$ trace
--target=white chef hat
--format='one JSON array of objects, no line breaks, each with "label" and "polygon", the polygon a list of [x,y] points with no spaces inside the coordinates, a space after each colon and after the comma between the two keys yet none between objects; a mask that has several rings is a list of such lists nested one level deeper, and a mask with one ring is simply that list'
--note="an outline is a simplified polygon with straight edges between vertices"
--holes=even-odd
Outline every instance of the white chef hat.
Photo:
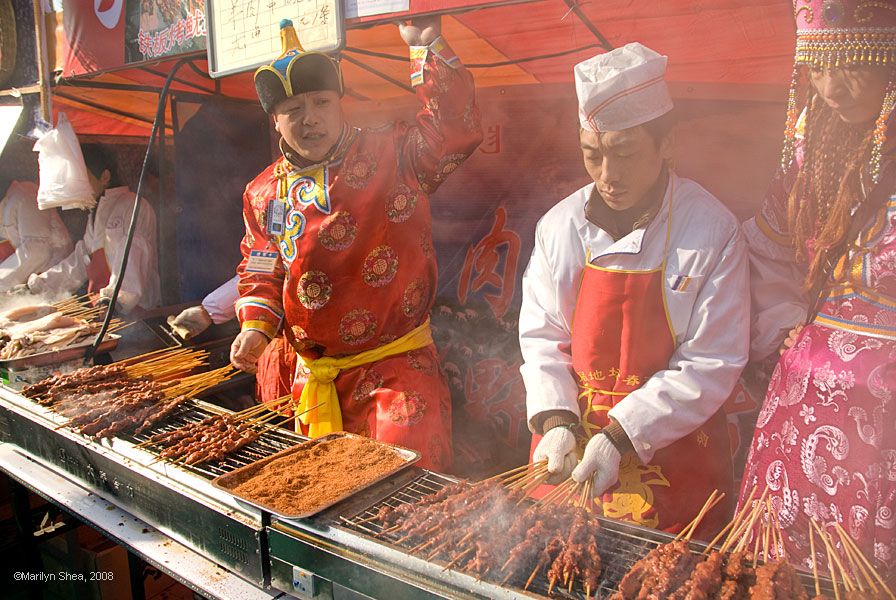
[{"label": "white chef hat", "polygon": [[659,54],[639,43],[635,42],[588,59],[576,65],[574,69],[579,106],[580,125],[585,129],[592,131],[618,131],[646,123],[670,111],[673,105],[664,77],[667,57]]}]

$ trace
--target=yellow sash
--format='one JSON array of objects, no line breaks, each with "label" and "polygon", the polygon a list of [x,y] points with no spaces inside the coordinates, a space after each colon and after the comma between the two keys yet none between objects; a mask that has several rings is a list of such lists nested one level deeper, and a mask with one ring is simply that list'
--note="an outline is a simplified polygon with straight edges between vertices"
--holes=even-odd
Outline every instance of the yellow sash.
[{"label": "yellow sash", "polygon": [[392,342],[376,348],[353,355],[338,358],[332,357],[322,357],[315,360],[299,358],[299,363],[310,369],[310,376],[304,386],[296,409],[297,413],[306,412],[298,418],[309,428],[309,437],[314,438],[343,429],[341,410],[334,381],[341,371],[425,347],[433,343],[429,318],[425,323]]}]

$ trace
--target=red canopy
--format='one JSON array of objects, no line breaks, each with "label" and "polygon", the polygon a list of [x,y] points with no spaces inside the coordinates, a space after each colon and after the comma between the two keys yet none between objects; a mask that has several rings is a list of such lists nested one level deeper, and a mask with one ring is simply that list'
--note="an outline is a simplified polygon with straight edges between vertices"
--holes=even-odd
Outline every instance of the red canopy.
[{"label": "red canopy", "polygon": [[[665,0],[661,2],[632,2],[628,0],[587,0],[573,4],[572,0],[542,0],[534,2],[481,8],[443,18],[443,34],[464,62],[471,66],[479,88],[544,83],[572,83],[572,65],[606,48],[637,40],[669,57],[668,78],[677,97],[734,98],[742,100],[781,99],[789,79],[795,41],[790,0]],[[131,66],[115,72],[60,80],[54,91],[54,109],[65,111],[80,135],[148,135],[157,100],[157,91],[177,59],[170,59],[151,65]],[[408,94],[407,50],[392,23],[349,30],[343,64],[350,111],[356,102],[381,101]],[[251,72],[210,80],[203,53],[178,70],[173,92],[207,94],[217,91],[227,97],[255,101]],[[390,56],[372,56],[371,52]]]}]

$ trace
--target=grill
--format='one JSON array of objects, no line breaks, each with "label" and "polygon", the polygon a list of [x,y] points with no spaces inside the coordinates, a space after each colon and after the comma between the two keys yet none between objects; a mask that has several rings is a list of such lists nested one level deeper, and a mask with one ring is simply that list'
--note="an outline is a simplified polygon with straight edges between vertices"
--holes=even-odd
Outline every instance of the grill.
[{"label": "grill", "polygon": [[[271,455],[307,439],[281,428],[265,426],[266,430],[254,441],[240,449],[225,456],[221,461],[196,465],[178,465],[182,468],[202,477],[211,479]],[[214,411],[211,405],[201,404],[191,399],[183,404],[175,414],[139,435],[120,436],[136,445],[147,442],[151,437],[159,433],[171,431],[191,423],[197,423],[208,417],[227,412],[222,410]],[[143,448],[157,455],[166,446],[152,444]]]},{"label": "grill", "polygon": [[227,411],[197,400],[186,402],[173,417],[142,436],[100,442],[82,436],[65,427],[60,427],[61,417],[6,388],[0,387],[0,441],[14,445],[17,451],[41,463],[144,520],[186,546],[261,587],[269,585],[264,525],[261,515],[236,504],[232,497],[219,492],[209,484],[208,477],[254,460],[254,456],[271,454],[302,439],[285,431],[266,432],[261,439],[246,447],[229,461],[219,465],[201,465],[193,469],[146,467],[154,455],[144,449],[135,449],[132,443],[161,430]]},{"label": "grill", "polygon": [[[101,494],[188,546],[261,587],[271,586],[290,593],[325,582],[331,586],[395,600],[490,599],[534,598],[547,596],[548,583],[542,573],[525,592],[521,588],[529,573],[522,574],[502,585],[486,580],[480,581],[457,571],[443,569],[445,562],[428,562],[382,530],[376,521],[366,522],[385,505],[396,506],[413,503],[455,481],[449,477],[413,467],[360,492],[313,518],[292,521],[246,509],[208,483],[210,479],[302,442],[305,438],[280,428],[267,430],[255,441],[217,463],[170,469],[146,468],[147,457],[161,451],[156,445],[135,450],[131,444],[146,442],[152,435],[228,411],[196,400],[184,403],[175,415],[141,435],[101,444],[78,435],[65,428],[57,429],[58,417],[0,386],[0,441],[16,445],[21,451]],[[592,591],[596,598],[608,598],[632,564],[651,549],[672,539],[670,535],[623,523],[604,520],[598,548],[604,563],[600,588]],[[584,593],[577,586],[571,594],[555,587],[551,597],[582,600]],[[831,591],[830,581],[823,581],[822,588]]]},{"label": "grill", "polygon": [[[617,589],[618,584],[634,563],[659,545],[672,541],[673,536],[662,532],[616,521],[602,519],[602,532],[598,539],[598,550],[602,560],[601,582],[594,598],[609,598]],[[402,546],[396,543],[400,536],[392,533],[385,533],[375,518],[381,508],[388,505],[394,508],[404,504],[415,503],[425,496],[436,492],[456,480],[431,472],[424,473],[397,491],[359,512],[350,518],[340,517],[341,525],[349,530],[388,544],[405,552],[411,545]],[[585,594],[577,585],[570,594],[559,582],[551,592],[551,597],[580,600],[585,600]],[[549,584],[545,575],[546,569],[542,570],[526,591],[547,597]],[[506,585],[522,588],[530,573],[515,574]],[[814,595],[814,581],[811,574],[800,573],[810,595]],[[834,592],[829,580],[821,580],[822,592]],[[691,542],[692,549],[702,552],[707,546],[698,542]]]}]

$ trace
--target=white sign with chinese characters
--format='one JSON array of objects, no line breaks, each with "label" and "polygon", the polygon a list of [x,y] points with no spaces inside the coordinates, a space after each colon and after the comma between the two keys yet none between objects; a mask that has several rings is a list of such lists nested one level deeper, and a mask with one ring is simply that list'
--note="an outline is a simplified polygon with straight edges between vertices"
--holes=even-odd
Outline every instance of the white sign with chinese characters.
[{"label": "white sign with chinese characters", "polygon": [[292,21],[304,49],[325,52],[337,51],[344,45],[345,33],[341,0],[207,0],[209,73],[216,77],[254,69],[261,65],[269,63],[281,54],[280,21],[287,18]]},{"label": "white sign with chinese characters", "polygon": [[345,4],[346,18],[353,18],[408,11],[409,9],[409,0],[345,0]]}]

